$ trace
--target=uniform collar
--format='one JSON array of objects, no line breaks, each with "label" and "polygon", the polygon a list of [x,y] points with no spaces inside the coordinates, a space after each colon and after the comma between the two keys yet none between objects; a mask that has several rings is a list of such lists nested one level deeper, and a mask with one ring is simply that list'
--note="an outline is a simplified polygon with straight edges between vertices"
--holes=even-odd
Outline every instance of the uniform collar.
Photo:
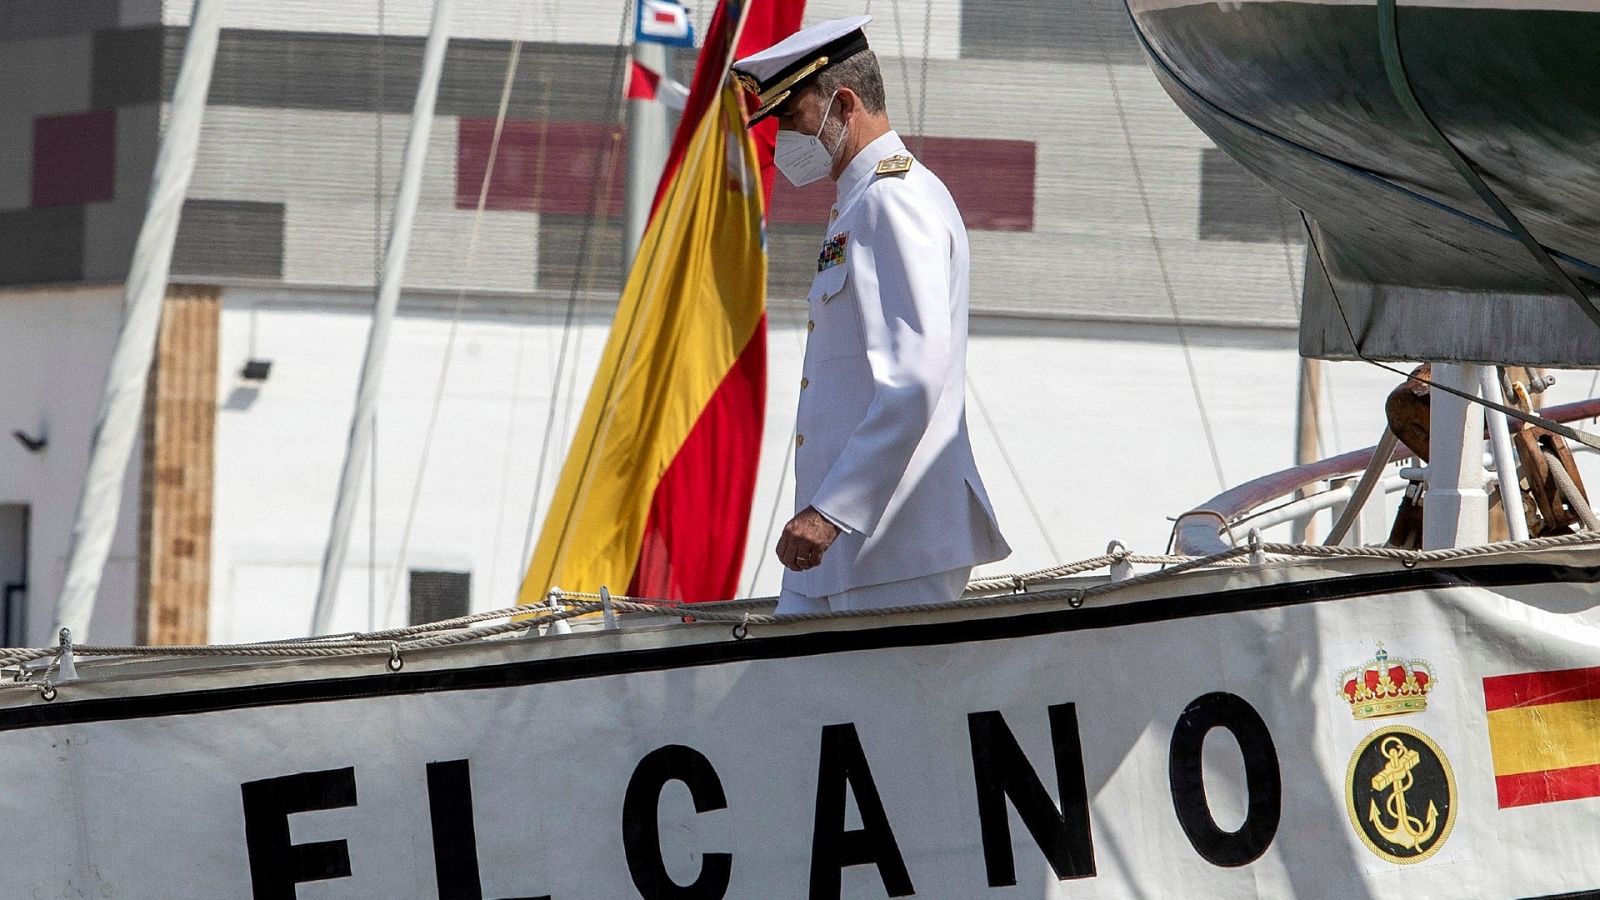
[{"label": "uniform collar", "polygon": [[847,165],[837,181],[837,199],[841,203],[858,187],[873,174],[878,163],[886,157],[896,152],[905,152],[906,148],[896,131],[891,129],[861,149]]}]

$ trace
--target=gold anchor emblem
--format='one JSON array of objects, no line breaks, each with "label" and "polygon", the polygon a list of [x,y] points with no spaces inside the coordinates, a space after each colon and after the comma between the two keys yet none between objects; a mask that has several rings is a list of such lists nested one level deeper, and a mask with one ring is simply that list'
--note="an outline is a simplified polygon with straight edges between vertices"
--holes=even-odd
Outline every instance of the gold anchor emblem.
[{"label": "gold anchor emblem", "polygon": [[1351,824],[1366,847],[1384,860],[1401,865],[1417,864],[1434,856],[1449,838],[1458,810],[1455,780],[1450,764],[1438,744],[1418,729],[1394,724],[1371,733],[1359,743],[1351,757],[1345,780],[1345,807]]},{"label": "gold anchor emblem", "polygon": [[1369,801],[1369,820],[1377,834],[1396,846],[1416,852],[1434,835],[1438,824],[1438,814],[1435,804],[1429,800],[1425,820],[1410,814],[1405,797],[1414,782],[1412,772],[1421,762],[1419,751],[1409,748],[1398,736],[1388,735],[1381,741],[1379,749],[1387,761],[1381,771],[1372,777],[1371,784],[1374,791],[1381,792],[1387,788],[1390,792],[1385,804],[1385,810],[1394,823],[1386,826],[1375,799]]}]

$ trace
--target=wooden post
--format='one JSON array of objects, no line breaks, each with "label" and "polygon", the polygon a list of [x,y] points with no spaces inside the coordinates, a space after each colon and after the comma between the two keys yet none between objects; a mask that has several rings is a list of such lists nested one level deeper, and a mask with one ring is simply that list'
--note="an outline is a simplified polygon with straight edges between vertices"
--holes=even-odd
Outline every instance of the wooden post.
[{"label": "wooden post", "polygon": [[136,639],[139,643],[158,645],[207,643],[213,496],[220,290],[214,287],[170,285],[165,298],[155,358],[147,388],[141,493],[140,568]]},{"label": "wooden post", "polygon": [[[1321,452],[1318,433],[1322,375],[1321,360],[1302,357],[1299,375],[1297,417],[1296,465],[1305,465],[1319,461]],[[1313,521],[1308,519],[1294,524],[1292,534],[1292,543],[1310,543],[1316,539]],[[1297,497],[1302,498],[1310,493],[1305,490],[1297,491]]]}]

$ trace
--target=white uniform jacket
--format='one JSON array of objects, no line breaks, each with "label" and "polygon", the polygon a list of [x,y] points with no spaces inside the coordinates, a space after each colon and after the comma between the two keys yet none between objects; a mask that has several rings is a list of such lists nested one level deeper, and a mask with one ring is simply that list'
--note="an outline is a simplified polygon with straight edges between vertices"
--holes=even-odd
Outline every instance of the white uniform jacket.
[{"label": "white uniform jacket", "polygon": [[[963,220],[947,189],[930,170],[912,161],[900,137],[892,131],[869,144],[848,165],[837,182],[837,198],[808,299],[810,316],[795,440],[796,512],[811,505],[845,529],[814,569],[784,572],[784,588],[812,598],[1003,559],[1011,551],[1000,533],[971,450],[965,416],[965,369],[968,328],[968,244]],[[881,160],[906,156],[910,169],[897,173],[879,173]]]}]

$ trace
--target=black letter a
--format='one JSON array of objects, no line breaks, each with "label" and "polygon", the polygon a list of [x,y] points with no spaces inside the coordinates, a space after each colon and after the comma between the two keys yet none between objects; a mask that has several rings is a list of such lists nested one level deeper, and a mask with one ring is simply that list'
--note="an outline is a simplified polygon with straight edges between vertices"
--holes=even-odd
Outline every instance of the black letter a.
[{"label": "black letter a", "polygon": [[[815,812],[809,898],[813,900],[837,900],[841,892],[841,870],[846,866],[876,864],[888,896],[895,897],[914,895],[913,885],[890,827],[854,725],[847,723],[827,726],[822,730]],[[863,828],[845,831],[846,792],[847,786],[855,798]]]}]

